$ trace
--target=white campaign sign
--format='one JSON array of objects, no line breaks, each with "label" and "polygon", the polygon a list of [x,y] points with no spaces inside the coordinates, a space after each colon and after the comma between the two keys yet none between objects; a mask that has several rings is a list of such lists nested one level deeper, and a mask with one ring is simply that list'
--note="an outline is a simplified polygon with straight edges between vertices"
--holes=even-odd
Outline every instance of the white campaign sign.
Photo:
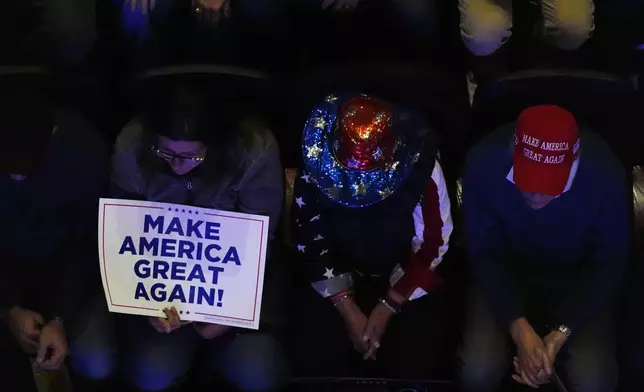
[{"label": "white campaign sign", "polygon": [[99,210],[99,256],[103,285],[110,312],[164,317],[163,308],[175,306],[182,320],[203,322],[255,329],[259,327],[269,223],[268,217],[155,202],[109,199],[101,199]]}]

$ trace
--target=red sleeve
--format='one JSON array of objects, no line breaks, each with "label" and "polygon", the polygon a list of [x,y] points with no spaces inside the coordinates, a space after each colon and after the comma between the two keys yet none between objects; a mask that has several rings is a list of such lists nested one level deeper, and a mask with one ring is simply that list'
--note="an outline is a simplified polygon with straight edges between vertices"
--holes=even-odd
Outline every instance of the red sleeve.
[{"label": "red sleeve", "polygon": [[441,214],[441,206],[440,193],[437,184],[432,178],[427,184],[421,204],[422,210],[422,216],[424,224],[423,237],[423,244],[420,250],[411,256],[410,261],[398,273],[403,272],[402,276],[392,286],[396,292],[409,299],[416,289],[420,288],[428,293],[441,287],[443,283],[442,279],[430,268],[431,264],[439,255],[439,249],[444,245],[443,232],[444,223]]}]

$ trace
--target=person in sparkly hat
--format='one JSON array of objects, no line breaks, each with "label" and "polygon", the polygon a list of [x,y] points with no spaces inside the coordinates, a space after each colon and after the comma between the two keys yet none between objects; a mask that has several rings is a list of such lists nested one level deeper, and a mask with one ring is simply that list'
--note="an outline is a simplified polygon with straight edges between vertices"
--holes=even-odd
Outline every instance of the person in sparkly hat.
[{"label": "person in sparkly hat", "polygon": [[461,391],[497,391],[514,358],[514,381],[535,387],[542,384],[561,381],[553,369],[564,369],[560,374],[568,387],[578,392],[614,391],[617,383],[617,364],[615,358],[615,339],[612,322],[613,302],[629,259],[630,205],[624,168],[604,141],[597,135],[580,127],[572,113],[555,105],[541,105],[526,108],[514,123],[503,126],[490,134],[469,153],[463,178],[463,207],[468,258],[475,282],[469,296],[463,343],[459,353],[461,364]]},{"label": "person in sparkly hat", "polygon": [[340,375],[355,370],[355,366],[375,367],[382,376],[421,378],[430,376],[445,326],[444,301],[438,290],[443,282],[434,271],[447,251],[452,228],[449,199],[437,152],[436,137],[422,114],[368,95],[331,95],[314,107],[304,129],[302,150],[305,163],[295,182],[292,215],[299,258],[306,263],[311,290],[307,289],[302,296],[304,313],[298,318],[300,337],[295,338],[303,352],[297,355],[301,373]]}]

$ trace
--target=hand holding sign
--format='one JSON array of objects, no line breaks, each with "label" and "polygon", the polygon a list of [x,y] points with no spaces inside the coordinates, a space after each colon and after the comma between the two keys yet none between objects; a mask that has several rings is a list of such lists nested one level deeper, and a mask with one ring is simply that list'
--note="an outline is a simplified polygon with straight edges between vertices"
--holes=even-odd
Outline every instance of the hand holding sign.
[{"label": "hand holding sign", "polygon": [[259,324],[268,231],[268,217],[204,209],[194,207],[142,201],[101,199],[99,214],[99,252],[104,289],[110,311],[164,318],[149,321],[157,331],[168,333],[180,326],[179,320],[194,321],[257,329]]},{"label": "hand holding sign", "polygon": [[166,318],[157,317],[153,317],[149,318],[149,322],[156,331],[160,333],[169,333],[173,331],[190,322],[182,322],[177,311],[175,307],[173,307],[170,309],[166,308],[162,311],[166,314]]}]

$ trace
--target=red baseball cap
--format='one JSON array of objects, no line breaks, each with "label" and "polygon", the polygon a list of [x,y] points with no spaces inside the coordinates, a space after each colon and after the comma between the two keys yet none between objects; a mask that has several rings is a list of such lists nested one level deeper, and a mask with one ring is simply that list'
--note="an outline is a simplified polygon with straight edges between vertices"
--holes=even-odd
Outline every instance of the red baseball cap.
[{"label": "red baseball cap", "polygon": [[533,192],[553,196],[557,196],[564,192],[579,145],[579,134],[578,125],[572,113],[560,107],[553,105],[539,105],[527,108],[519,116],[516,122],[514,145],[514,182],[519,189],[524,192]]}]

